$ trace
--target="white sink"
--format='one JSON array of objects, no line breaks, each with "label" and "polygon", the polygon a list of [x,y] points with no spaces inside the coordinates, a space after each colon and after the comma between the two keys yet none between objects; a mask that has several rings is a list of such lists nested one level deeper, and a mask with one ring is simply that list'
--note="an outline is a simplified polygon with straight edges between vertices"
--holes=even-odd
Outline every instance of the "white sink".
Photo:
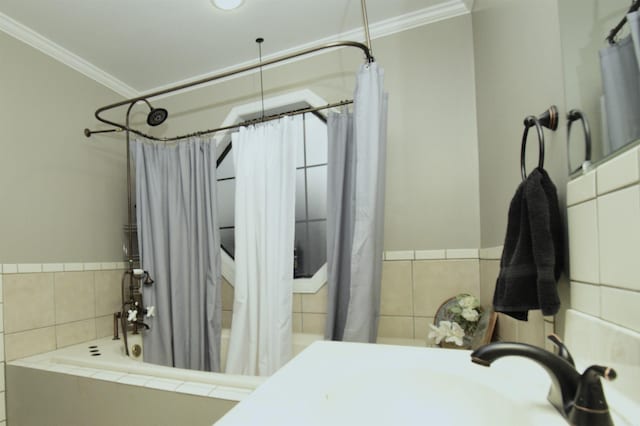
[{"label": "white sink", "polygon": [[[373,377],[368,373],[361,372],[345,376],[329,387],[319,399],[308,407],[318,411],[318,416],[313,423],[320,424],[334,424],[333,419],[339,419],[346,424],[396,424],[400,425],[423,424],[478,424],[486,419],[486,424],[516,424],[523,425],[534,424],[525,420],[520,421],[521,413],[527,409],[527,405],[493,389],[491,386],[471,381],[446,373],[441,373],[420,369],[399,367],[380,371]],[[377,386],[386,388],[376,392]]]},{"label": "white sink", "polygon": [[514,357],[500,359],[488,368],[471,363],[469,351],[331,342],[316,342],[287,364],[219,421],[217,425],[250,425],[254,424],[303,425],[411,425],[416,424],[461,425],[567,425],[566,421],[546,400],[550,380],[545,370],[530,360]]}]

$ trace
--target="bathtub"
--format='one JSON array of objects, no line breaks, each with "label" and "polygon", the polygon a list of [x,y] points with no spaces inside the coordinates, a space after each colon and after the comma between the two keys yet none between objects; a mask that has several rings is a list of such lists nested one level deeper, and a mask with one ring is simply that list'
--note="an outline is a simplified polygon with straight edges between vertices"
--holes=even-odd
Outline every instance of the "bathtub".
[{"label": "bathtub", "polygon": [[[142,362],[142,357],[127,357],[124,352],[123,339],[114,341],[111,337],[104,338],[9,362],[6,367],[7,399],[7,418],[14,424],[27,425],[56,424],[79,425],[110,425],[122,423],[125,412],[127,424],[172,425],[176,424],[211,425],[265,381],[265,377],[233,375],[167,367]],[[293,337],[293,354],[297,354],[314,341],[323,339],[320,335],[295,333]],[[222,364],[226,364],[229,330],[223,330],[221,346]],[[133,346],[141,344],[140,336],[129,335],[130,353]]]},{"label": "bathtub", "polygon": [[[292,356],[293,358],[312,343],[318,340],[323,340],[323,336],[318,334],[302,333],[293,333],[292,338]],[[140,335],[136,335],[128,334],[129,356],[132,360],[141,362],[144,357],[144,352]],[[221,334],[221,371],[225,371],[229,343],[230,329],[222,329]],[[125,356],[123,347],[124,341],[120,340],[120,345],[115,345],[115,351],[114,356]],[[136,351],[136,347],[141,348],[140,352]]]},{"label": "bathtub", "polygon": [[[210,425],[220,419],[240,401],[251,395],[267,378],[263,377],[232,375],[167,367],[142,362],[142,355],[126,357],[123,340],[100,339],[13,361],[6,363],[6,401],[7,417],[12,424],[27,425],[76,425],[111,426],[115,424],[158,425]],[[297,355],[314,341],[322,340],[322,335],[293,333],[293,356]],[[425,346],[425,340],[380,338],[377,343],[411,346]],[[229,330],[223,330],[221,346],[222,364],[226,364]],[[128,342],[132,354],[134,345],[141,345],[140,336],[129,335]]]},{"label": "bathtub", "polygon": [[[9,365],[13,365],[104,379],[111,377],[116,381],[136,385],[147,385],[145,379],[162,379],[185,383],[208,385],[213,392],[215,387],[225,387],[226,392],[232,389],[238,394],[232,399],[240,400],[244,394],[251,391],[264,381],[263,377],[235,375],[169,367],[143,362],[143,351],[134,356],[134,346],[142,347],[142,336],[129,334],[128,339],[130,357],[126,356],[124,349],[124,339],[114,340],[110,337],[87,342],[10,362]],[[293,357],[313,342],[322,339],[322,335],[295,333],[293,337]],[[221,335],[221,363],[224,372],[229,339],[229,329],[223,329]],[[180,392],[181,386],[166,389]],[[215,391],[210,395],[216,395]]]}]

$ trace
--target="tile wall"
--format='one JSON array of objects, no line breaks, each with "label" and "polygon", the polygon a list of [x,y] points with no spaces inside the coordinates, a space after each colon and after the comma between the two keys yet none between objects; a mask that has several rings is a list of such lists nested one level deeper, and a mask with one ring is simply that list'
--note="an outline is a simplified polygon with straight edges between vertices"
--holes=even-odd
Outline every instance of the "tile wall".
[{"label": "tile wall", "polygon": [[640,259],[638,255],[640,251],[640,150],[637,146],[612,159],[580,177],[569,182],[567,189],[571,288],[571,305],[573,309],[623,327],[635,332],[640,332]]},{"label": "tile wall", "polygon": [[[378,337],[384,339],[412,339],[425,341],[432,323],[436,312],[442,302],[460,293],[469,293],[479,297],[482,307],[491,308],[496,279],[498,275],[502,246],[484,249],[413,250],[386,252],[383,267],[381,297],[381,312]],[[542,317],[539,311],[532,311],[527,322],[517,321],[505,315],[499,314],[496,330],[497,339],[523,342],[539,346],[548,346],[547,335],[554,332],[555,317]],[[326,317],[326,285],[314,294],[295,294],[293,302],[293,332],[323,334]],[[230,327],[233,303],[233,287],[225,281],[223,287],[223,327]]]},{"label": "tile wall", "polygon": [[38,264],[2,265],[2,270],[4,333],[4,353],[8,361],[34,354],[48,351],[113,334],[113,313],[119,310],[121,302],[120,285],[125,264],[119,263],[94,263],[90,264],[74,263],[72,264]]},{"label": "tile wall", "polygon": [[[554,333],[555,327],[555,317],[551,316],[543,316],[539,310],[537,311],[530,311],[528,321],[518,321],[506,315],[499,313],[495,332],[498,340],[505,341],[516,341],[542,347],[552,350],[551,344],[546,338],[549,334]],[[480,250],[479,270],[480,280],[480,300],[482,306],[492,306],[492,303],[496,280],[499,273],[502,247],[495,247]]]},{"label": "tile wall", "polygon": [[[4,333],[3,321],[0,320],[0,426],[6,426],[6,405],[5,382],[5,378]],[[3,318],[4,312],[3,285],[4,285],[2,272],[0,268],[0,319]]]},{"label": "tile wall", "polygon": [[31,355],[110,335],[113,333],[113,313],[118,311],[121,302],[120,283],[126,265],[120,262],[104,263],[28,264],[8,264],[0,265],[0,348],[0,426],[6,425],[5,390],[5,362]]},{"label": "tile wall", "polygon": [[[436,311],[442,302],[460,293],[469,293],[480,297],[479,253],[478,249],[451,249],[445,250],[390,251],[385,253],[385,259],[383,263],[379,330],[378,337],[385,339],[413,339],[425,341]],[[293,305],[293,332],[323,334],[326,318],[326,307],[327,289],[324,285],[316,294],[294,294]],[[223,288],[223,327],[230,327],[233,303],[233,287],[225,281]]]},{"label": "tile wall", "polygon": [[[0,273],[0,318],[0,356],[0,426],[4,425],[4,362],[47,351],[113,334],[113,313],[119,310],[121,277],[126,265],[121,263],[65,264],[4,264]],[[435,313],[442,302],[460,293],[470,293],[479,297],[484,307],[490,308],[502,247],[486,249],[415,250],[386,252],[383,264],[380,323],[378,336],[386,342],[401,341],[407,339],[430,344],[426,338]],[[323,335],[326,317],[326,285],[315,294],[293,294],[293,331]],[[553,331],[553,318],[545,318],[532,311],[529,322],[520,322],[500,315],[496,331],[499,339],[523,341],[544,346],[545,335]],[[233,287],[224,280],[222,292],[223,327],[230,327],[233,303]]]},{"label": "tile wall", "polygon": [[[0,309],[4,311],[4,337],[0,342],[5,346],[0,355],[10,360],[110,335],[113,331],[112,313],[120,309],[120,282],[125,265],[120,263],[67,264],[35,264],[3,265],[0,283],[3,287]],[[383,267],[379,337],[389,338],[425,340],[436,311],[443,301],[460,293],[470,293],[479,297],[483,306],[490,307],[502,247],[489,249],[416,250],[386,252]],[[295,293],[293,300],[293,331],[323,335],[326,318],[326,285],[315,294]],[[503,340],[518,340],[540,345],[544,345],[544,336],[553,330],[553,318],[543,318],[534,311],[529,322],[519,322],[505,316],[500,317],[497,330],[498,337]],[[222,288],[223,326],[230,327],[233,303],[233,287],[225,281]]]}]

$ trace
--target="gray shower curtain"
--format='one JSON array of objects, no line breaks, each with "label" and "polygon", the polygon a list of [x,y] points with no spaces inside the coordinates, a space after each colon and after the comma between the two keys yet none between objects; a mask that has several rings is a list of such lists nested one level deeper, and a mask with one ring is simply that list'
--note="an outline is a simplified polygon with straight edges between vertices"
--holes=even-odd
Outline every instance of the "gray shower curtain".
[{"label": "gray shower curtain", "polygon": [[600,60],[604,97],[604,105],[609,143],[609,147],[605,147],[605,155],[610,153],[631,142],[640,138],[640,70],[638,56],[640,52],[640,21],[638,11],[627,15],[628,23],[632,34],[611,45],[600,49]]},{"label": "gray shower curtain", "polygon": [[385,169],[386,148],[387,96],[383,88],[383,70],[375,63],[363,65],[358,73],[354,97],[353,114],[346,112],[330,114],[327,122],[329,147],[328,154],[327,209],[327,268],[328,302],[325,335],[326,339],[365,342],[376,342],[379,314],[383,240]]},{"label": "gray shower curtain", "polygon": [[340,114],[330,113],[327,120],[328,136],[327,195],[327,250],[328,312],[325,335],[327,339],[343,341],[350,291],[351,267],[351,253],[353,236],[355,183],[354,177],[355,157],[353,138],[353,115],[346,110]]},{"label": "gray shower curtain", "polygon": [[136,170],[136,210],[141,267],[149,272],[155,283],[143,289],[144,305],[156,307],[155,316],[144,320],[151,328],[143,333],[144,361],[182,368],[212,371],[220,371],[221,291],[220,242],[216,206],[216,155],[215,143],[197,137],[171,145],[134,141],[132,148]]}]

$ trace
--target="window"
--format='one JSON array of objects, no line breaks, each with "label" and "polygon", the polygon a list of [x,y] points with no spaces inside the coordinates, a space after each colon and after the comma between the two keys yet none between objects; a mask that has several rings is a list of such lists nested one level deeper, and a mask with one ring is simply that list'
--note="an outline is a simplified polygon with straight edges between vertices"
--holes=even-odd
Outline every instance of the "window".
[{"label": "window", "polygon": [[[296,179],[294,268],[294,278],[311,278],[326,264],[326,191],[327,169],[327,131],[324,117],[318,113],[304,113],[303,118],[303,130],[297,146]],[[235,191],[235,181],[233,159],[233,148],[228,137],[223,143],[226,147],[218,159],[217,181],[219,222],[222,248],[233,259],[235,246],[234,241],[235,230],[234,223]],[[277,109],[281,111],[296,109],[298,105],[289,105]],[[266,111],[267,115],[277,113],[277,110]],[[254,118],[246,115],[241,118],[244,120]],[[299,107],[308,107],[307,103]]]}]

